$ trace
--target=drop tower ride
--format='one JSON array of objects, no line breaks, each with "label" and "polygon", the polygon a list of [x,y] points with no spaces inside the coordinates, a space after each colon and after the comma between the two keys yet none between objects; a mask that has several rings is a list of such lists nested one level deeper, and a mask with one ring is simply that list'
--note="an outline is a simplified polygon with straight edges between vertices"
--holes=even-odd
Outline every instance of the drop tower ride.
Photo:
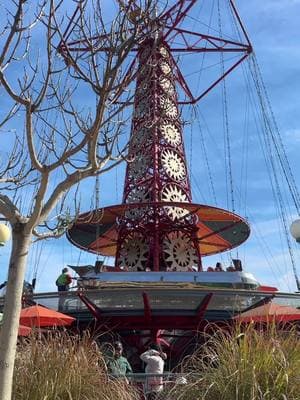
[{"label": "drop tower ride", "polygon": [[[193,204],[184,148],[182,125],[179,108],[180,104],[195,104],[246,58],[251,53],[252,49],[233,2],[229,2],[236,19],[245,37],[246,43],[241,43],[217,37],[181,29],[180,24],[198,0],[178,0],[159,17],[147,18],[142,23],[158,27],[141,40],[136,51],[135,62],[137,66],[136,83],[129,150],[122,204],[118,206],[113,206],[80,215],[68,233],[69,240],[78,247],[105,256],[115,256],[115,271],[138,271],[142,273],[152,271],[202,271],[202,256],[223,252],[237,246],[246,240],[249,235],[249,225],[239,216],[229,211],[204,205]],[[226,70],[200,95],[194,97],[173,55],[174,52],[186,53],[223,52],[231,52],[239,55],[238,60]],[[66,41],[62,41],[59,50],[66,59],[71,51],[87,51],[85,39],[70,41],[72,24],[70,22],[69,29],[65,34]],[[130,17],[130,12],[139,10],[137,5],[131,1],[124,10]],[[178,86],[185,95],[185,101],[180,101],[177,92]],[[174,39],[181,44],[174,47]]]}]

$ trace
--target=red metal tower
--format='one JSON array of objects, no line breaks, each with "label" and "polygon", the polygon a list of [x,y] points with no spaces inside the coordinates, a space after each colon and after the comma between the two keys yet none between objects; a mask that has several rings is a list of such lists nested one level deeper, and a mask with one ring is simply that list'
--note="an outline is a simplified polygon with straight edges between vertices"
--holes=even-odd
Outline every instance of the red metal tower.
[{"label": "red metal tower", "polygon": [[[249,227],[243,219],[228,211],[213,207],[192,204],[191,191],[185,156],[181,122],[178,105],[197,102],[250,54],[252,49],[248,38],[232,1],[229,1],[233,13],[244,35],[246,44],[183,29],[179,26],[197,0],[178,0],[158,18],[155,16],[144,19],[145,26],[150,23],[158,28],[139,42],[136,52],[136,56],[124,79],[129,81],[131,77],[136,76],[136,85],[129,154],[130,158],[127,167],[122,205],[109,207],[90,213],[82,214],[67,234],[73,244],[86,250],[104,255],[115,256],[115,271],[190,271],[194,269],[201,271],[201,256],[221,252],[236,246],[246,240],[249,234]],[[239,54],[239,58],[201,93],[195,96],[189,87],[172,54],[174,53],[230,52]],[[67,61],[71,52],[89,52],[86,39],[72,41],[72,20],[76,18],[77,9],[58,49]],[[130,1],[127,6],[122,3],[127,14],[139,10],[135,2]],[[178,98],[176,86],[186,95],[184,100]],[[97,37],[89,38],[89,43],[97,41]]]},{"label": "red metal tower", "polygon": [[162,206],[162,202],[191,202],[191,192],[188,177],[182,135],[181,123],[179,114],[171,54],[167,43],[158,39],[150,38],[140,45],[138,56],[140,65],[137,80],[131,137],[130,156],[132,160],[127,166],[123,199],[123,204],[152,203],[145,207],[132,208],[126,211],[120,222],[116,256],[116,266],[122,269],[135,270],[187,270],[195,266],[201,268],[201,259],[196,234],[195,217],[189,214],[187,210],[181,207]]}]

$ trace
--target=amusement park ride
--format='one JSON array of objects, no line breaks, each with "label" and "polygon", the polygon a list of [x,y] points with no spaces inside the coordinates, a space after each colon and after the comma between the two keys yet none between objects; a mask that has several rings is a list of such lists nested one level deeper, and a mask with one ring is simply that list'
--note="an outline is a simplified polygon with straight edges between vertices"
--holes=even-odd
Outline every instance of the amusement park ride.
[{"label": "amusement park ride", "polygon": [[[102,255],[115,257],[115,271],[182,271],[186,272],[194,270],[202,271],[202,256],[223,252],[240,244],[246,240],[250,232],[247,223],[240,217],[228,211],[212,207],[192,203],[191,191],[185,156],[181,121],[178,107],[178,103],[193,104],[199,100],[251,53],[251,46],[246,35],[244,44],[181,29],[179,25],[196,2],[192,0],[186,1],[182,0],[177,2],[158,19],[153,18],[150,25],[158,27],[147,36],[147,26],[141,27],[145,32],[145,36],[136,50],[137,54],[132,64],[137,63],[136,84],[129,153],[131,159],[127,166],[122,205],[108,207],[98,212],[82,214],[68,234],[70,241],[81,248]],[[218,52],[230,52],[241,53],[239,60],[210,86],[205,92],[196,97],[192,93],[172,54],[179,51],[183,53]],[[66,58],[73,49],[89,52],[85,40],[73,42],[63,42],[60,47],[61,54]],[[176,84],[180,86],[187,97],[181,102],[177,95]],[[134,11],[134,2],[130,2],[129,9],[125,10],[129,15]],[[174,40],[180,44],[179,48],[171,45]],[[241,25],[241,22],[232,3],[234,13]]]},{"label": "amusement park ride", "polygon": [[[249,236],[250,228],[244,219],[232,212],[211,206],[193,203],[183,140],[183,129],[179,109],[180,104],[194,104],[209,92],[251,54],[252,48],[233,1],[229,1],[232,12],[243,38],[240,42],[181,28],[181,23],[192,10],[197,0],[177,0],[158,17],[154,14],[139,19],[140,29],[146,34],[135,49],[134,58],[124,79],[128,81],[136,80],[128,162],[126,172],[122,204],[94,210],[80,215],[66,234],[70,242],[80,248],[96,254],[115,257],[115,267],[106,268],[97,262],[95,269],[82,275],[78,281],[82,291],[66,294],[65,311],[76,316],[82,325],[88,324],[93,316],[96,320],[98,327],[122,336],[125,342],[139,351],[150,341],[162,342],[176,355],[182,344],[195,337],[195,331],[201,331],[209,321],[220,322],[230,318],[236,310],[244,310],[269,301],[275,296],[271,293],[258,290],[259,284],[252,276],[241,269],[230,272],[203,272],[202,257],[227,251],[243,243]],[[239,57],[200,94],[194,95],[179,67],[174,53],[196,54],[205,53],[233,53]],[[72,40],[72,31],[79,13],[79,7],[72,18],[58,49],[67,63],[72,53],[88,55],[93,42],[101,52],[101,37],[85,38]],[[136,3],[131,1],[124,6],[124,12],[134,23],[137,15],[142,15]]]}]

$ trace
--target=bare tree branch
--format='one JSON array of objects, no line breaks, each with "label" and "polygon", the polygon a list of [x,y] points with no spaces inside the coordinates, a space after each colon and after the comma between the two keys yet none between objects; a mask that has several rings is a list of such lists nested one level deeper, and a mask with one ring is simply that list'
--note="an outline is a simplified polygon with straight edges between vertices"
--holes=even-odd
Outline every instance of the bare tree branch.
[{"label": "bare tree branch", "polygon": [[[33,239],[40,240],[61,237],[71,222],[70,216],[78,215],[81,201],[79,185],[84,179],[105,173],[126,159],[128,151],[128,139],[123,132],[129,118],[126,111],[132,102],[131,84],[137,72],[137,62],[131,62],[128,56],[144,38],[144,33],[137,22],[147,16],[156,0],[140,0],[141,7],[138,11],[118,2],[113,19],[111,14],[114,8],[109,9],[109,24],[104,12],[107,7],[107,0],[74,1],[78,6],[76,17],[72,21],[66,13],[73,2],[65,0],[13,0],[6,6],[7,22],[0,35],[0,53],[1,137],[9,134],[1,147],[0,180],[0,212],[9,222],[12,228],[12,244],[3,327],[0,333],[0,365],[7,365],[7,368],[0,368],[0,398],[10,400],[13,369],[23,283],[29,248]],[[57,45],[62,57],[58,57]]]}]

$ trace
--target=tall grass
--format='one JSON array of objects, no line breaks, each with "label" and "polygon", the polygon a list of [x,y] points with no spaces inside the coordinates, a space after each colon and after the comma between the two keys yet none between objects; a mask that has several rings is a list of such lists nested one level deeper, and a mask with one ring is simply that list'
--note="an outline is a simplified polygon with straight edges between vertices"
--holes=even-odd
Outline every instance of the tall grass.
[{"label": "tall grass", "polygon": [[24,343],[19,346],[16,360],[14,377],[13,400],[113,400],[136,400],[138,397],[136,392],[122,380],[112,380],[107,377],[103,356],[93,341],[87,335],[82,338],[68,335],[65,331],[42,338],[32,336]]},{"label": "tall grass", "polygon": [[289,329],[288,331],[278,330],[273,325],[258,331],[251,325],[243,332],[239,329],[229,335],[220,330],[216,331],[198,351],[183,365],[183,369],[188,375],[186,385],[177,385],[164,395],[164,399],[190,400],[300,400],[300,338],[296,331]]}]

